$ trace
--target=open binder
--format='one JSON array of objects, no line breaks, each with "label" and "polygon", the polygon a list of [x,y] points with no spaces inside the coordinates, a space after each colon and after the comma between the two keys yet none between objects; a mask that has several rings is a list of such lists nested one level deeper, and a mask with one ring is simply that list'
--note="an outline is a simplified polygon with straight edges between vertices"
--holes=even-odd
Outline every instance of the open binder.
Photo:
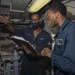
[{"label": "open binder", "polygon": [[28,43],[30,42],[26,40],[22,37],[18,36],[11,36],[11,38],[16,44],[20,46],[24,45],[31,51],[33,55],[37,56],[37,53],[31,44],[32,43]]}]

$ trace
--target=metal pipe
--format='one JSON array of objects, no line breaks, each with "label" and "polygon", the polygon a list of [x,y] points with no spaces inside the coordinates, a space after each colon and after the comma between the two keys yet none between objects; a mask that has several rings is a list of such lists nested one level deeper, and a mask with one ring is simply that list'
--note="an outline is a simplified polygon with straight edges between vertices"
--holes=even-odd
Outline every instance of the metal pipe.
[{"label": "metal pipe", "polygon": [[11,61],[8,61],[7,64],[6,69],[7,67],[7,75],[11,75]]},{"label": "metal pipe", "polygon": [[1,75],[1,53],[0,55],[0,75]]},{"label": "metal pipe", "polygon": [[[24,12],[28,6],[32,1],[33,0],[30,0],[26,7],[24,8]],[[20,18],[23,13],[22,12],[18,18]]]},{"label": "metal pipe", "polygon": [[14,50],[13,57],[14,69],[14,75],[19,75],[19,61],[18,63],[19,58],[18,54],[16,50]]}]

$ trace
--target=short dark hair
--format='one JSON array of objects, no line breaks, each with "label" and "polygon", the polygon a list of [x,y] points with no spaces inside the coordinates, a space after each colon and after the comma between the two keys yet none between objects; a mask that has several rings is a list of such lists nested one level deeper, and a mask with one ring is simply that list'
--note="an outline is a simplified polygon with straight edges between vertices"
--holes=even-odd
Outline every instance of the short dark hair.
[{"label": "short dark hair", "polygon": [[54,12],[60,12],[62,14],[60,15],[66,16],[67,11],[66,6],[62,3],[58,2],[54,2],[50,4],[49,9],[53,11]]},{"label": "short dark hair", "polygon": [[35,14],[39,16],[41,19],[41,14],[38,12],[33,12],[35,13],[30,13],[29,17],[31,20],[31,16]]}]

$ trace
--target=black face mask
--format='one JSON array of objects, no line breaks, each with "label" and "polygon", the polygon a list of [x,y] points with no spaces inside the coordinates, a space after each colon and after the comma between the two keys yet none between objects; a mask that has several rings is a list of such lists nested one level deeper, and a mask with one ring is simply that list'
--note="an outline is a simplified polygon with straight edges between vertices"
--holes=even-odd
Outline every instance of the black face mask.
[{"label": "black face mask", "polygon": [[39,25],[42,23],[38,22],[34,22],[36,23],[32,23],[33,30],[34,29],[36,29],[41,26]]}]

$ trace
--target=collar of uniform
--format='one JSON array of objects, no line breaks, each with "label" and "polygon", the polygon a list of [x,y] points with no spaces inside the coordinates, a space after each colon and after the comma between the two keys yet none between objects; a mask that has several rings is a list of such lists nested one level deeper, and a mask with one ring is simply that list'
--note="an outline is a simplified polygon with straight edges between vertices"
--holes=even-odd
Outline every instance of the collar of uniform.
[{"label": "collar of uniform", "polygon": [[58,32],[61,33],[62,33],[63,30],[66,26],[66,24],[67,26],[70,21],[70,19],[66,19],[63,24],[60,28]]}]

